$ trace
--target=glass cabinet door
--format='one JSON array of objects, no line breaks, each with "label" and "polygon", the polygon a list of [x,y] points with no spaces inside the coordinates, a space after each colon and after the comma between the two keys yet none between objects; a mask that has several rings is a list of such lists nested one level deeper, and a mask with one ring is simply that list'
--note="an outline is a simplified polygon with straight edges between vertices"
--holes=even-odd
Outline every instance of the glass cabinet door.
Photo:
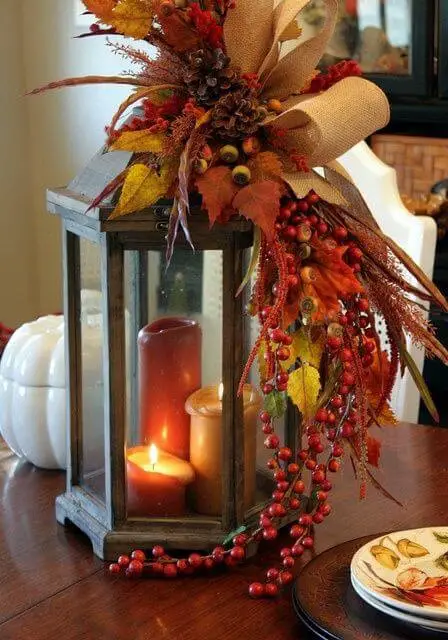
[{"label": "glass cabinet door", "polygon": [[[340,0],[339,5],[339,15],[335,31],[321,62],[322,69],[346,59],[353,59],[358,61],[364,74],[379,85],[391,95],[405,95],[414,96],[425,95],[430,92],[433,70],[434,48],[434,2],[430,0]],[[300,17],[300,24],[306,37],[310,37],[320,30],[325,19],[325,1],[315,0],[305,8]]]}]

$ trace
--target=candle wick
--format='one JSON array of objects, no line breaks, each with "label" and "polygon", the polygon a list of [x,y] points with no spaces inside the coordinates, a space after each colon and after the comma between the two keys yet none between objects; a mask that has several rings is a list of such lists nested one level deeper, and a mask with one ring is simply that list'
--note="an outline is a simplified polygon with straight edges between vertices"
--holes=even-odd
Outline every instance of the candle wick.
[{"label": "candle wick", "polygon": [[155,463],[153,463],[152,466],[152,470],[155,471]]}]

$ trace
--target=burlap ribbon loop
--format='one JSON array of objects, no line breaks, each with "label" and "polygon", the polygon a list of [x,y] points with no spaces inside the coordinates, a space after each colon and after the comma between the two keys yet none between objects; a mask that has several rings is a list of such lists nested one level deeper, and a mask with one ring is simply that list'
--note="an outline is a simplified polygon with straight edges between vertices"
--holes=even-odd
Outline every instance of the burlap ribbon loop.
[{"label": "burlap ribbon loop", "polygon": [[306,100],[301,100],[294,106],[270,121],[271,124],[288,130],[287,136],[291,147],[296,148],[307,157],[308,163],[311,167],[324,166],[347,151],[353,146],[387,124],[389,117],[389,105],[383,92],[371,82],[357,77],[351,77],[340,81],[330,89],[322,94],[311,96]]},{"label": "burlap ribbon loop", "polygon": [[[362,78],[354,77],[343,79],[328,90],[320,94],[306,95],[301,94],[323,55],[335,28],[338,12],[338,0],[324,0],[326,8],[326,19],[322,29],[318,34],[299,45],[280,59],[281,38],[285,30],[304,8],[309,4],[310,0],[283,0],[274,8],[275,0],[237,0],[236,9],[229,12],[224,31],[227,51],[234,63],[242,67],[244,72],[258,72],[263,86],[260,98],[263,102],[273,98],[281,100],[284,108],[282,114],[269,116],[263,124],[277,127],[287,131],[285,139],[289,148],[305,156],[310,167],[322,167],[333,161],[359,142],[388,123],[390,111],[386,97],[376,85]],[[322,196],[335,203],[345,201],[340,192],[317,174],[311,172],[307,174],[287,173],[283,176],[299,197],[312,187]]]},{"label": "burlap ribbon loop", "polygon": [[273,38],[273,24],[274,0],[238,0],[234,9],[230,10],[227,16],[224,27],[224,36],[227,53],[235,66],[240,67],[243,73],[253,73],[257,71],[268,54]]},{"label": "burlap ribbon loop", "polygon": [[287,27],[291,24],[298,14],[311,0],[282,0],[275,9],[273,17],[273,41],[269,42],[270,49],[268,48],[269,52],[261,65],[257,70],[260,77],[268,75],[278,62],[280,51],[280,45],[281,37]]}]

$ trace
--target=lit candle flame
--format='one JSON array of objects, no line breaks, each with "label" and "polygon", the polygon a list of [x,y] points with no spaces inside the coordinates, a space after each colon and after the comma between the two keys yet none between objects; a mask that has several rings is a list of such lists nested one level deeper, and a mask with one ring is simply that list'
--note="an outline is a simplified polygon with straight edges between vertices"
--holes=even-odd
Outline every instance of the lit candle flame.
[{"label": "lit candle flame", "polygon": [[153,469],[154,470],[156,464],[157,464],[159,456],[159,453],[156,445],[152,444],[149,448],[149,459]]},{"label": "lit candle flame", "polygon": [[220,402],[222,402],[223,397],[224,393],[224,386],[222,382],[219,384],[218,391],[218,397]]}]

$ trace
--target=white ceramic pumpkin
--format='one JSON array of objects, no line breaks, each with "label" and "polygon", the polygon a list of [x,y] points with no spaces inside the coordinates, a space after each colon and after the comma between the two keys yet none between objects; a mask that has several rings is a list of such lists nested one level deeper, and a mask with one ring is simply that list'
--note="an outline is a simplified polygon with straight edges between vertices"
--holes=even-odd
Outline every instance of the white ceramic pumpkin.
[{"label": "white ceramic pumpkin", "polygon": [[[14,333],[4,352],[0,365],[0,433],[10,448],[18,455],[39,467],[50,469],[66,469],[66,386],[64,339],[64,319],[60,316],[47,316],[24,325]],[[102,329],[99,293],[82,291],[82,309],[83,419],[89,427],[84,433],[88,441],[84,443],[84,451],[88,451],[89,461],[86,466],[91,466],[95,457],[99,466],[103,449],[103,384],[102,361]]]}]

